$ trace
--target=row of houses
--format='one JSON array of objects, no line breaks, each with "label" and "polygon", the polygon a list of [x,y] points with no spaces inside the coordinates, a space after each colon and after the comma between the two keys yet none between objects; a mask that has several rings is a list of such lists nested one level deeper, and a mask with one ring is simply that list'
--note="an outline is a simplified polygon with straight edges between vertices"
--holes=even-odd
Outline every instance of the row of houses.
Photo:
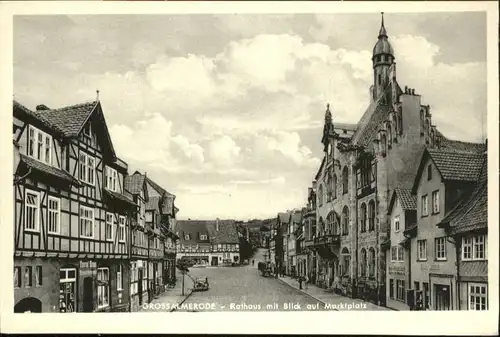
[{"label": "row of houses", "polygon": [[235,220],[223,220],[217,219],[215,220],[178,220],[176,230],[179,238],[177,249],[177,260],[187,260],[190,264],[206,266],[229,266],[241,263],[240,258],[240,253],[239,234]]},{"label": "row of houses", "polygon": [[40,104],[33,111],[17,102],[13,101],[14,187],[14,312],[74,312],[137,311],[142,304],[150,301],[175,279],[176,245],[178,237],[174,232],[176,217],[175,196],[160,186],[144,173],[136,172],[129,174],[127,163],[118,157],[109,133],[100,101],[96,101],[55,109]]},{"label": "row of houses", "polygon": [[292,275],[308,276],[310,282],[346,296],[362,298],[377,304],[401,310],[486,310],[488,306],[487,241],[487,143],[469,143],[446,138],[433,123],[430,106],[422,103],[422,96],[406,86],[403,91],[397,81],[395,57],[383,20],[372,55],[374,82],[369,91],[370,103],[357,125],[334,123],[329,105],[326,110],[322,140],[324,154],[322,162],[308,191],[308,204],[299,212],[279,213],[269,241],[270,258],[279,268]]}]

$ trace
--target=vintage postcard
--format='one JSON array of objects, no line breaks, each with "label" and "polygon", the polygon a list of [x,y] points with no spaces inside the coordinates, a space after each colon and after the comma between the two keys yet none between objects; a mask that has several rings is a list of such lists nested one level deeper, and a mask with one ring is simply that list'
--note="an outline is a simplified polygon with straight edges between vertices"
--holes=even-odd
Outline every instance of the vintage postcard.
[{"label": "vintage postcard", "polygon": [[312,2],[208,3],[33,2],[0,4],[2,45],[2,132],[1,203],[2,255],[2,331],[87,332],[264,333],[497,334],[498,296],[498,5],[492,2],[458,3],[348,3]]}]

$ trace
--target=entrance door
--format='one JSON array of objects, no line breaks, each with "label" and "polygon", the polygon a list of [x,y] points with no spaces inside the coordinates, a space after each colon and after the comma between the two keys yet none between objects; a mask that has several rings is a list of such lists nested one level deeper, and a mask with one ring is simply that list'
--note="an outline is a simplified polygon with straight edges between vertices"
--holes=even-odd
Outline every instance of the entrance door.
[{"label": "entrance door", "polygon": [[29,298],[25,298],[17,303],[14,308],[14,312],[17,313],[41,313],[42,311],[42,305],[41,301],[37,299],[32,297],[27,297]]},{"label": "entrance door", "polygon": [[211,265],[213,266],[217,266],[218,264],[218,258],[217,256],[213,256],[212,259]]},{"label": "entrance door", "polygon": [[448,285],[442,285],[436,284],[434,285],[435,295],[435,309],[438,310],[450,310],[450,286]]},{"label": "entrance door", "polygon": [[93,278],[91,277],[86,277],[85,279],[84,277],[83,290],[83,312],[93,312]]},{"label": "entrance door", "polygon": [[138,270],[138,295],[139,305],[140,307],[143,303],[143,299],[142,297],[143,291],[143,269],[141,268],[139,269]]}]

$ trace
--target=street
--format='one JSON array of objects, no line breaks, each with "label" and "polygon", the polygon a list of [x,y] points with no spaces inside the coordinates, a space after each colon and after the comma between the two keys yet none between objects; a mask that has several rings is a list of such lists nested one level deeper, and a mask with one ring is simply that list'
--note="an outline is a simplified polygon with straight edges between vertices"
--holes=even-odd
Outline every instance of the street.
[{"label": "street", "polygon": [[[320,302],[278,280],[273,277],[262,277],[257,270],[257,263],[264,260],[261,249],[254,257],[255,265],[232,267],[190,268],[190,273],[193,278],[200,277],[208,277],[210,287],[208,291],[200,292],[195,292],[184,302],[184,306],[176,311],[278,311],[323,310],[323,306]],[[207,309],[201,308],[204,304],[214,305]]]}]

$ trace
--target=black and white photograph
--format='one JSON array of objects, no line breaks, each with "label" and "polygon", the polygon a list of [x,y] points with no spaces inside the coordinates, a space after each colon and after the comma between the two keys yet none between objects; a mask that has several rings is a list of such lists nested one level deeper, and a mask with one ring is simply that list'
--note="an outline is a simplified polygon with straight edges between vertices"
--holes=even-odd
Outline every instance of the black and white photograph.
[{"label": "black and white photograph", "polygon": [[[218,312],[218,321],[231,321],[230,311],[258,318],[240,320],[246,325],[263,325],[268,314],[281,313],[282,324],[290,325],[303,313],[331,325],[349,311],[351,333],[364,328],[360,315],[376,312],[386,325],[398,320],[395,312],[407,312],[410,323],[415,312],[463,312],[466,317],[490,317],[498,315],[498,217],[487,206],[498,204],[498,129],[498,80],[498,34],[498,6],[485,2],[447,11],[441,7],[407,11],[393,3],[371,3],[368,10],[315,4],[317,11],[275,9],[262,3],[262,11],[232,10],[229,4],[198,11],[195,3],[182,12],[180,4],[149,7],[149,12],[128,11],[113,1],[101,13],[95,4],[88,13],[73,9],[31,12],[29,6],[11,13],[11,56],[1,58],[10,90],[2,95],[2,153],[2,180],[2,256],[2,288],[12,299],[2,305],[2,315],[28,321],[42,313],[66,322],[82,312],[102,323],[109,319],[140,329],[127,315],[174,321],[188,313],[187,326]],[[483,334],[495,334],[495,325],[485,324]],[[12,149],[7,133],[12,121]],[[9,7],[0,4],[4,17]]]}]

